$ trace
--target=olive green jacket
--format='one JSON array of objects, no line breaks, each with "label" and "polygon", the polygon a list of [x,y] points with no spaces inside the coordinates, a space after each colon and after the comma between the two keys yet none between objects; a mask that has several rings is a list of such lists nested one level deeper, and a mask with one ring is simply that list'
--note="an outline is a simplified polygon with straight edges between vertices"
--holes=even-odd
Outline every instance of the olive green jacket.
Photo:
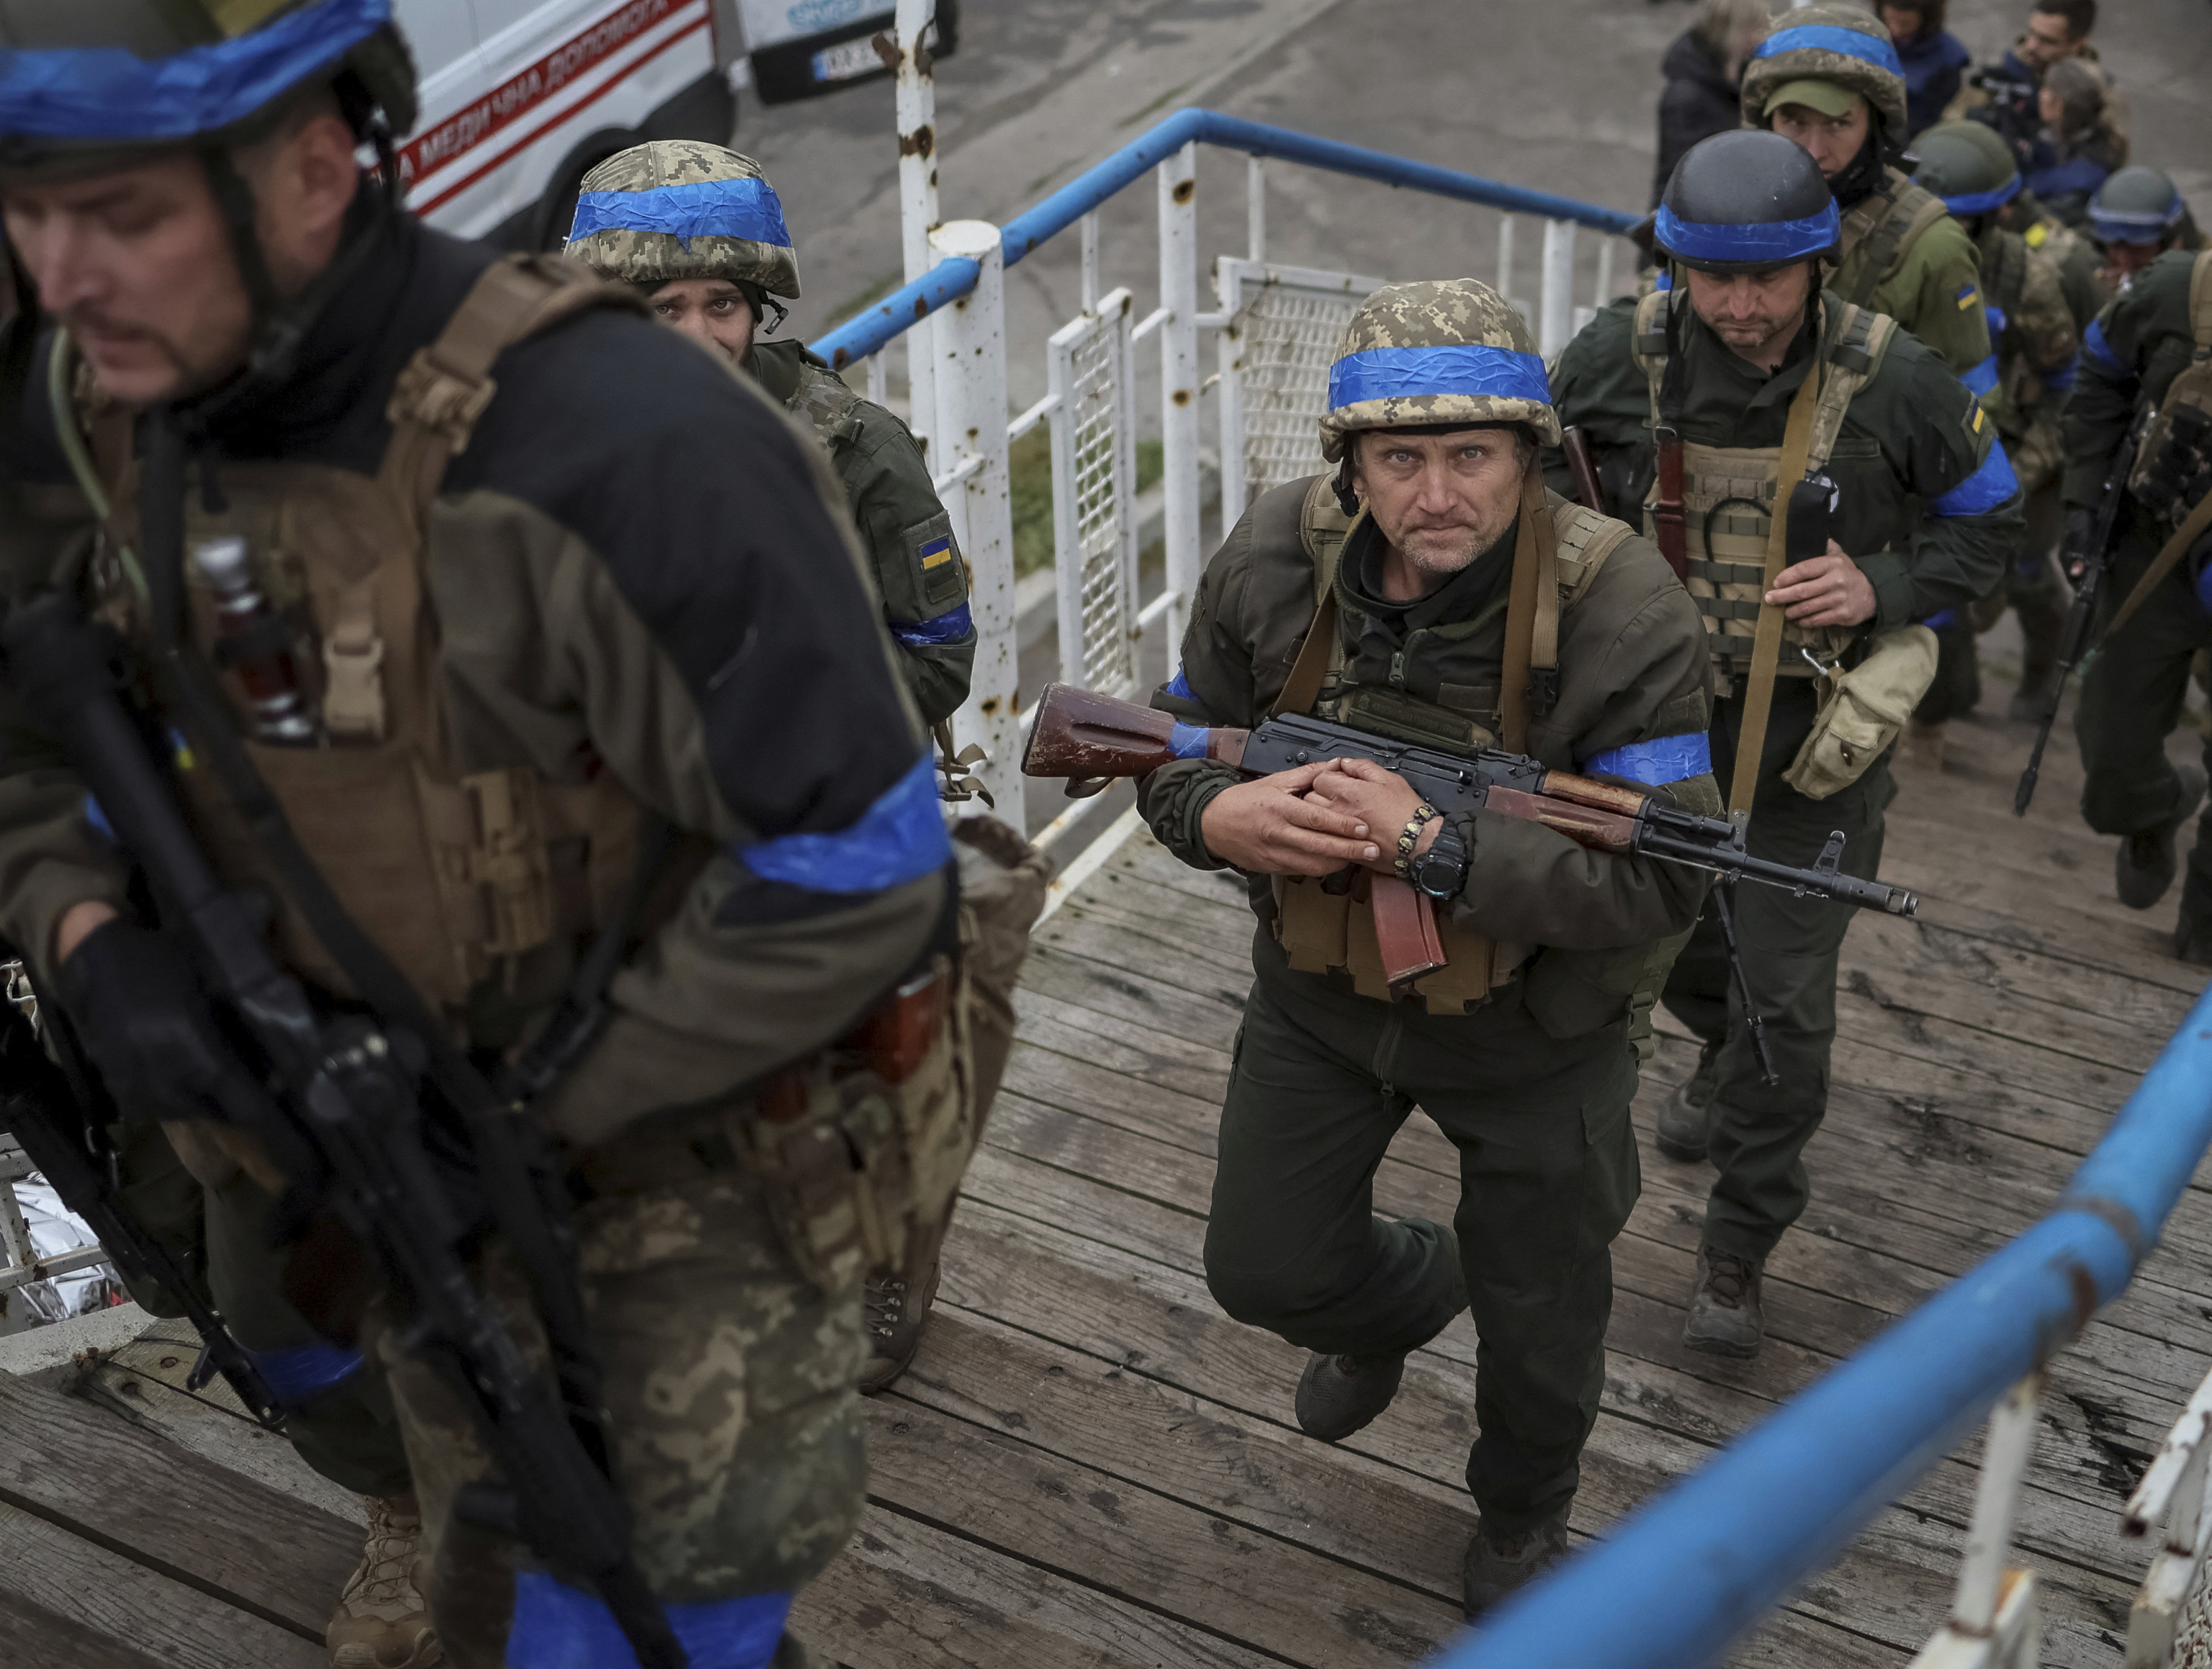
[{"label": "olive green jacket", "polygon": [[[1527,750],[1551,768],[1572,770],[1607,750],[1706,727],[1705,628],[1688,598],[1649,542],[1630,537],[1559,619],[1558,701],[1530,722]],[[1496,733],[1507,588],[1517,524],[1465,571],[1412,606],[1378,604],[1371,587],[1380,541],[1364,520],[1344,546],[1335,586],[1343,667],[1324,682],[1316,710],[1332,718],[1350,690],[1360,686],[1404,712],[1406,736],[1452,750],[1431,724],[1461,728],[1457,751],[1468,751],[1466,720]],[[1249,727],[1264,720],[1283,687],[1316,612],[1316,569],[1300,528],[1310,479],[1271,489],[1249,509],[1209,563],[1198,590],[1177,674],[1155,694],[1152,704],[1198,724]],[[1478,813],[1468,879],[1452,909],[1460,926],[1501,941],[1574,950],[1638,948],[1688,929],[1703,901],[1703,877],[1674,865],[1598,854],[1536,824]],[[1218,762],[1185,760],[1156,771],[1141,784],[1140,809],[1158,838],[1187,864],[1206,870],[1224,867],[1206,847],[1200,824],[1205,807],[1239,774]],[[1670,784],[1677,801],[1717,813],[1720,796],[1708,774]],[[1264,877],[1254,879],[1255,909],[1271,918],[1272,892]]]},{"label": "olive green jacket", "polygon": [[2101,496],[2104,474],[2141,401],[2162,404],[2168,387],[2195,351],[2188,305],[2191,278],[2198,253],[2192,248],[2168,250],[2136,274],[2085,331],[2081,369],[2063,422],[2066,458],[2063,495],[2069,505],[2094,506]]},{"label": "olive green jacket", "polygon": [[[2022,525],[2021,497],[2002,452],[1993,452],[1996,429],[1977,400],[1941,359],[1914,337],[1899,332],[1849,408],[1826,470],[1840,489],[1834,537],[1874,585],[1877,613],[1863,629],[1877,634],[1973,601],[1996,584]],[[1599,456],[1609,513],[1639,523],[1653,475],[1650,382],[1632,353],[1634,303],[1625,299],[1607,306],[1564,350],[1552,384],[1561,422],[1586,429]],[[1812,333],[1804,332],[1771,376],[1731,352],[1686,306],[1680,308],[1681,433],[1687,441],[1719,447],[1779,447],[1790,402],[1814,359]],[[1570,482],[1558,449],[1547,449],[1547,475],[1556,489]],[[1828,329],[1837,329],[1841,309],[1827,309]]]},{"label": "olive green jacket", "polygon": [[[1881,215],[1872,215],[1875,229],[1853,237],[1854,216],[1876,203],[1871,199],[1846,214],[1843,257],[1826,284],[1831,293],[1893,318],[1963,376],[1985,363],[1992,351],[1982,296],[1980,264],[1974,245],[1958,222],[1945,213],[1874,270]],[[1894,167],[1887,169],[1881,200],[1913,184]]]},{"label": "olive green jacket", "polygon": [[926,723],[949,719],[968,696],[977,641],[969,610],[965,564],[921,449],[905,423],[890,411],[857,395],[799,342],[756,343],[744,364],[775,398],[814,428],[830,451],[832,464],[867,554],[902,670]]}]

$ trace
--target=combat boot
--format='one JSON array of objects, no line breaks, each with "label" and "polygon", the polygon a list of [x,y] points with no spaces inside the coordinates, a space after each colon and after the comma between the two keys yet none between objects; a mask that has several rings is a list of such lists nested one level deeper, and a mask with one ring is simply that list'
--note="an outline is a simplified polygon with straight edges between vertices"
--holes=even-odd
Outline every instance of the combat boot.
[{"label": "combat boot", "polygon": [[2124,836],[2116,854],[2116,890],[2120,901],[2132,909],[2145,910],[2156,906],[2170,886],[2177,870],[2178,830],[2196,810],[2207,786],[2203,773],[2193,765],[2177,766],[2179,786],[2176,807],[2168,818],[2150,828]]},{"label": "combat boot", "polygon": [[1687,1163],[1705,1160],[1708,1152],[1713,1120],[1713,1095],[1715,1064],[1722,1044],[1717,1041],[1702,1043],[1697,1065],[1690,1077],[1670,1091],[1660,1108],[1656,1126],[1656,1142],[1662,1155]]},{"label": "combat boot", "polygon": [[884,1274],[869,1278],[863,1298],[871,1351],[858,1383],[861,1395],[875,1395],[887,1388],[907,1369],[917,1353],[938,1287],[939,1263],[933,1259],[925,1275],[913,1283]]},{"label": "combat boot", "polygon": [[1568,1553],[1567,1511],[1564,1509],[1534,1527],[1516,1536],[1493,1539],[1485,1520],[1479,1520],[1463,1565],[1464,1614],[1467,1620],[1474,1622],[1510,1594],[1565,1560]]},{"label": "combat boot", "polygon": [[1340,1441],[1362,1429],[1387,1408],[1399,1388],[1407,1353],[1366,1356],[1312,1353],[1297,1386],[1293,1408],[1300,1428],[1309,1435],[1331,1441]]},{"label": "combat boot", "polygon": [[428,1669],[446,1661],[423,1598],[421,1558],[422,1520],[415,1496],[364,1497],[368,1530],[362,1560],[345,1585],[325,1634],[330,1669]]},{"label": "combat boot", "polygon": [[1687,1348],[1711,1354],[1746,1359],[1756,1356],[1763,1339],[1763,1315],[1761,1305],[1762,1264],[1701,1247],[1697,1262],[1697,1277],[1690,1299],[1682,1341]]}]

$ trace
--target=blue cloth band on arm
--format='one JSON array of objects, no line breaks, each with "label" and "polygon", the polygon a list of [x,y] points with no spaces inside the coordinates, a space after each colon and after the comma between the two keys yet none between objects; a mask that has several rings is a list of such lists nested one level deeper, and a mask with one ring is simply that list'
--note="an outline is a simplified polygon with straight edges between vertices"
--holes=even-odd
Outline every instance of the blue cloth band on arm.
[{"label": "blue cloth band on arm", "polygon": [[361,1350],[320,1344],[286,1350],[249,1352],[255,1365],[280,1403],[288,1407],[298,1407],[348,1380],[364,1365]]},{"label": "blue cloth band on arm", "polygon": [[942,614],[923,621],[890,622],[892,634],[900,643],[913,647],[961,643],[972,635],[975,630],[969,605],[964,603]]},{"label": "blue cloth band on arm", "polygon": [[2076,379],[2081,357],[2078,350],[2062,366],[2048,369],[2040,373],[2039,380],[2045,390],[2059,392],[2070,391]]},{"label": "blue cloth band on arm", "polygon": [[2125,382],[2134,381],[2134,374],[2112,350],[2100,319],[2093,319],[2084,334],[2081,352],[2095,367],[2113,379]]},{"label": "blue cloth band on arm", "polygon": [[247,33],[149,60],[121,47],[0,50],[0,135],[57,139],[161,140],[210,134],[243,120],[331,66],[391,21],[391,0],[318,0]]},{"label": "blue cloth band on arm", "polygon": [[1790,51],[1826,50],[1874,64],[1902,79],[1902,64],[1887,35],[1873,35],[1843,27],[1826,25],[1803,25],[1781,28],[1770,34],[1752,56],[1756,59],[1766,59]]},{"label": "blue cloth band on arm", "polygon": [[[514,1611],[505,1654],[506,1669],[637,1669],[637,1659],[605,1602],[543,1573],[526,1570],[516,1573]],[[766,1669],[775,1657],[793,1600],[790,1593],[761,1593],[721,1601],[665,1604],[663,1609],[690,1669]]]},{"label": "blue cloth band on arm", "polygon": [[848,829],[835,834],[792,834],[750,847],[729,848],[736,860],[763,879],[837,895],[872,893],[902,885],[942,868],[952,856],[941,811],[933,760],[926,752],[906,775],[882,795]]},{"label": "blue cloth band on arm", "polygon": [[1972,475],[1930,503],[1929,508],[1936,516],[1948,518],[1981,515],[1995,509],[2019,493],[2019,483],[2001,442],[1993,438],[1987,457]]},{"label": "blue cloth band on arm", "polygon": [[1332,411],[1369,401],[1452,395],[1517,398],[1550,404],[1551,395],[1541,358],[1536,355],[1484,344],[1373,349],[1336,360],[1330,370],[1328,401]]},{"label": "blue cloth band on arm", "polygon": [[1961,611],[1955,608],[1947,608],[1927,616],[1918,622],[1932,630],[1940,632],[1954,628],[1960,623],[1962,617]]},{"label": "blue cloth band on arm", "polygon": [[792,245],[777,196],[767,181],[756,176],[721,180],[690,182],[637,191],[593,191],[580,195],[570,237],[573,241],[608,229],[652,232],[675,237],[688,250],[690,239],[709,236],[728,237],[787,248]]},{"label": "blue cloth band on arm", "polygon": [[1840,237],[1840,215],[1832,200],[1819,214],[1795,220],[1751,223],[1706,223],[1685,221],[1663,204],[1657,213],[1653,234],[1657,245],[1669,254],[1683,259],[1782,264],[1814,257],[1834,246]]},{"label": "blue cloth band on arm", "polygon": [[1983,361],[1960,374],[1960,381],[1978,398],[1985,398],[1995,391],[1999,384],[1996,355],[1993,353]]},{"label": "blue cloth band on arm", "polygon": [[1184,700],[1197,701],[1194,693],[1188,681],[1183,667],[1179,664],[1173,677],[1164,687],[1164,693]]},{"label": "blue cloth band on arm", "polygon": [[1613,776],[1650,786],[1662,786],[1711,773],[1711,762],[1708,734],[1693,731],[1613,748],[1583,761],[1580,768],[1586,774]]}]

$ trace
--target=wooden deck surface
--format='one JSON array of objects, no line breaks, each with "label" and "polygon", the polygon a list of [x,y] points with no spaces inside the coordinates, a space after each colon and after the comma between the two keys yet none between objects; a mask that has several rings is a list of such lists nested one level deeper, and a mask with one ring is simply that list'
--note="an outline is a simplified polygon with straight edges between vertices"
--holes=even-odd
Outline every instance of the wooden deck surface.
[{"label": "wooden deck surface", "polygon": [[[797,1626],[827,1660],[860,1669],[1240,1669],[1283,1664],[1380,1669],[1423,1658],[1459,1627],[1459,1566],[1474,1515],[1462,1484],[1476,1339],[1465,1317],[1415,1358],[1391,1411],[1343,1446],[1299,1435],[1289,1405],[1302,1353],[1220,1315],[1200,1273],[1216,1111],[1249,971],[1250,918],[1233,883],[1182,869],[1139,835],[1038,931],[1021,998],[1021,1039],[951,1239],[936,1320],[915,1369],[868,1411],[873,1482],[862,1533],[799,1603]],[[1709,1170],[1663,1159],[1648,1142],[1652,1110],[1695,1054],[1680,1035],[1666,1038],[1640,1095],[1644,1195],[1618,1246],[1607,1389],[1573,1519],[1581,1535],[1604,1529],[2043,1212],[2203,982],[2166,950],[2174,906],[2137,916],[2112,897],[2111,845],[2079,827],[2071,737],[2061,733],[2029,820],[2007,810],[2027,732],[1993,720],[1955,727],[1952,768],[1901,778],[1882,872],[1927,895],[1917,922],[1860,917],[1847,944],[1832,1112],[1810,1154],[1815,1202],[1769,1265],[1767,1348],[1752,1364],[1686,1353],[1678,1338]],[[323,1620],[359,1549],[358,1508],[245,1420],[222,1390],[186,1394],[185,1329],[167,1323],[112,1357],[0,1388],[0,1662],[53,1669],[315,1669]],[[2146,1550],[2118,1539],[2117,1508],[2212,1355],[2212,1197],[2192,1189],[2133,1291],[2054,1364],[2018,1540],[2045,1582],[2045,1663],[2114,1669]],[[1738,1654],[1743,1664],[1903,1666],[1944,1614],[1974,1487],[1978,1438],[1894,1506]],[[1416,1114],[1377,1177],[1380,1209],[1449,1217],[1457,1170],[1449,1144]]]}]

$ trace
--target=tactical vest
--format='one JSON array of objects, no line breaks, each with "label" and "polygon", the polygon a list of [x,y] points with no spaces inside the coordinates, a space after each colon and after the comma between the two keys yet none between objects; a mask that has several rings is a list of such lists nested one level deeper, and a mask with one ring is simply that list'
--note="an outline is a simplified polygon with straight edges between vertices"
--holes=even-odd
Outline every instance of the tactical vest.
[{"label": "tactical vest", "polygon": [[1894,168],[1886,168],[1884,182],[1842,217],[1839,242],[1840,259],[1826,288],[1842,300],[1861,307],[1868,306],[1880,285],[1896,272],[1919,237],[1949,212],[1942,200]]},{"label": "tactical vest", "polygon": [[[1725,695],[1735,676],[1749,670],[1765,588],[1768,535],[1782,447],[1717,447],[1683,441],[1685,478],[1683,501],[1688,573],[1685,584],[1706,624],[1718,693]],[[1820,360],[1808,373],[1821,376],[1807,464],[1808,476],[1825,469],[1854,396],[1873,378],[1897,326],[1892,319],[1823,294]],[[1661,386],[1668,360],[1668,313],[1678,291],[1659,289],[1638,304],[1632,349],[1648,378],[1653,424],[1660,423]],[[1779,675],[1810,677],[1815,671],[1802,650],[1832,665],[1858,634],[1850,628],[1806,628],[1785,621]],[[1645,532],[1656,534],[1655,504],[1646,502]],[[1831,307],[1843,310],[1838,322],[1828,313]]]},{"label": "tactical vest", "polygon": [[[2189,361],[2172,379],[2160,406],[2144,433],[2128,486],[2139,497],[2159,473],[2172,476],[2185,490],[2169,505],[2160,505],[2167,526],[2178,525],[2194,507],[2198,495],[2186,489],[2198,476],[2198,454],[2209,450],[2197,426],[2212,416],[2212,249],[2197,255],[2192,268],[2189,292],[2189,312],[2194,350]],[[2184,426],[2184,438],[2176,438],[2176,418],[2185,411],[2195,414]],[[2186,438],[2191,429],[2200,437],[2192,441]]]},{"label": "tactical vest", "polygon": [[[1498,686],[1443,685],[1434,702],[1398,689],[1347,683],[1334,590],[1342,548],[1358,522],[1342,512],[1334,496],[1333,476],[1322,475],[1310,488],[1300,516],[1301,543],[1312,565],[1316,616],[1276,711],[1307,711],[1376,734],[1467,755],[1498,745],[1525,748],[1525,737],[1507,739],[1503,677]],[[1384,974],[1364,870],[1340,891],[1335,877],[1274,877],[1275,932],[1292,968],[1308,973],[1347,972],[1359,994],[1387,1002],[1393,996]],[[1632,530],[1554,495],[1547,495],[1549,514],[1536,541],[1540,588],[1551,578],[1548,598],[1540,589],[1527,664],[1537,673],[1556,669],[1559,618],[1584,595],[1607,559]],[[1458,1014],[1510,982],[1535,947],[1496,941],[1459,925],[1449,909],[1439,909],[1436,919],[1446,964],[1409,986],[1434,1014]],[[1441,634],[1470,636],[1492,617],[1428,628]]]},{"label": "tactical vest", "polygon": [[[571,943],[617,907],[633,865],[641,810],[611,773],[558,782],[527,767],[467,773],[455,757],[427,569],[431,512],[445,471],[496,392],[489,368],[504,349],[589,306],[643,308],[629,291],[555,257],[512,257],[487,269],[434,343],[416,352],[398,378],[388,404],[391,438],[374,477],[318,464],[225,462],[219,475],[226,507],[216,513],[188,495],[186,548],[216,534],[243,537],[258,583],[294,634],[295,658],[321,710],[330,745],[307,748],[244,743],[295,832],[349,913],[434,1008],[459,1026],[473,988],[496,974],[514,975],[532,952]],[[66,337],[57,342],[54,378],[76,377],[74,412],[88,431],[89,454],[72,429],[63,441],[105,523],[106,543],[90,574],[97,613],[138,644],[149,641],[151,627],[122,555],[140,544],[139,474],[130,412],[99,398],[65,359]],[[353,995],[351,982],[319,942],[215,774],[180,756],[178,776],[188,814],[220,874],[275,901],[274,938],[280,956],[302,975],[340,996]],[[210,657],[216,634],[210,588],[189,562],[184,585],[191,640]],[[224,676],[240,713],[249,710],[239,686]]]}]

